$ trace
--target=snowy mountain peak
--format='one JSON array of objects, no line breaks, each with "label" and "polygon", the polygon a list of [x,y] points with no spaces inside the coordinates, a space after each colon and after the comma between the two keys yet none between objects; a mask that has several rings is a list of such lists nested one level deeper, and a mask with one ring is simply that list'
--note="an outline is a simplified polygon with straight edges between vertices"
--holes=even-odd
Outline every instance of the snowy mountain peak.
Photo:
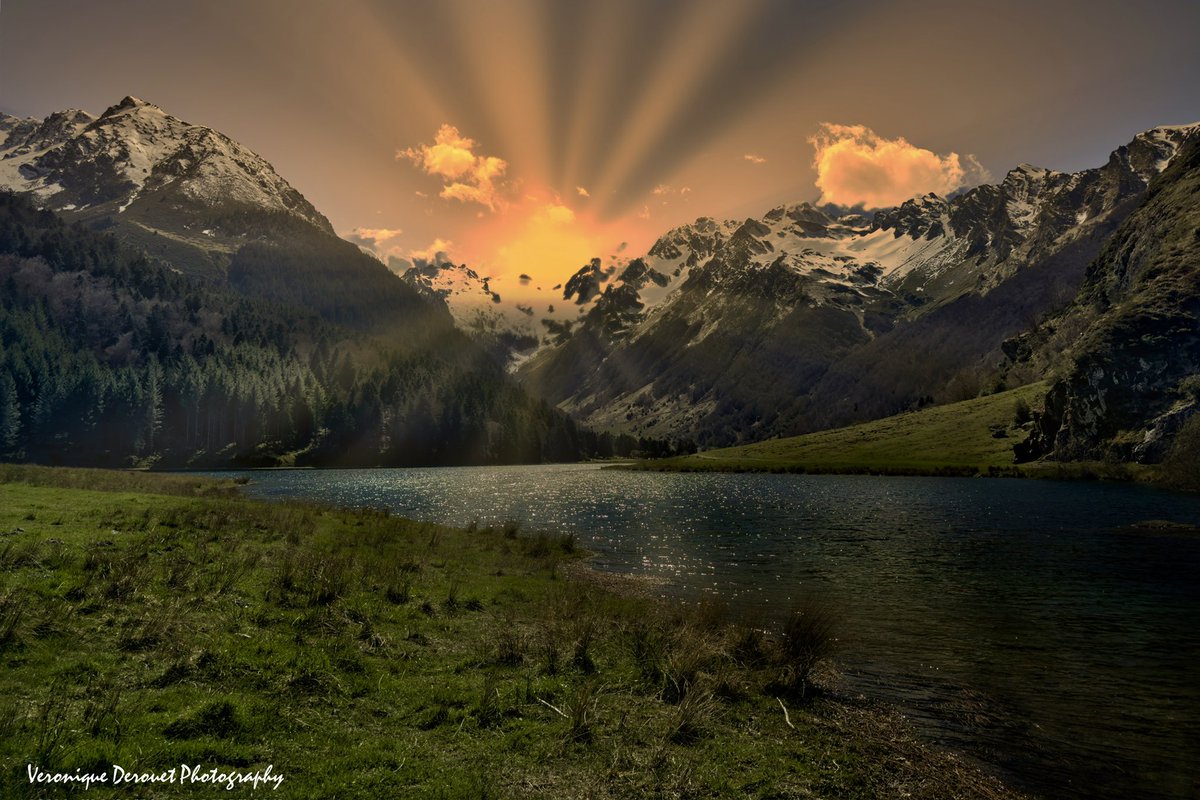
[{"label": "snowy mountain peak", "polygon": [[1115,167],[1132,173],[1145,183],[1165,170],[1184,144],[1200,137],[1200,122],[1187,125],[1169,126],[1160,126],[1137,134],[1131,142],[1113,152],[1110,158],[1109,167]]},{"label": "snowy mountain peak", "polygon": [[949,203],[938,195],[931,193],[926,195],[909,199],[897,207],[877,212],[874,218],[875,227],[880,230],[891,230],[897,239],[904,234],[914,239],[930,239],[944,235],[948,227]]},{"label": "snowy mountain peak", "polygon": [[763,220],[769,223],[773,226],[781,223],[787,224],[793,233],[802,236],[821,236],[826,235],[830,227],[835,222],[834,218],[807,202],[778,206],[763,216]]},{"label": "snowy mountain peak", "polygon": [[[573,331],[539,350],[516,371],[524,384],[593,427],[648,436],[694,435],[703,444],[726,444],[796,431],[800,425],[827,426],[887,415],[925,400],[930,384],[973,396],[982,370],[995,363],[1002,341],[1068,301],[1107,236],[1146,195],[1148,183],[1172,161],[1188,141],[1200,138],[1200,126],[1167,126],[1146,131],[1113,152],[1108,164],[1072,174],[1021,163],[1000,180],[945,197],[929,193],[876,212],[872,219],[802,203],[777,206],[756,219],[719,222],[705,217],[665,233],[649,251],[603,285]],[[596,287],[603,274],[596,264],[576,273],[575,284]]]},{"label": "snowy mountain peak", "polygon": [[162,112],[159,107],[142,99],[131,96],[125,96],[120,102],[106,109],[101,118],[109,117],[124,111],[146,108]]},{"label": "snowy mountain peak", "polygon": [[1009,172],[1010,175],[1015,173],[1020,174],[1026,174],[1035,176],[1044,175],[1052,171],[1051,170],[1031,164],[1027,162],[1023,162]]},{"label": "snowy mountain peak", "polygon": [[709,257],[720,242],[727,238],[736,230],[738,223],[731,221],[719,222],[710,217],[699,217],[692,223],[674,228],[659,238],[648,251],[647,255],[667,261],[683,260],[687,266],[692,266],[700,260]]},{"label": "snowy mountain peak", "polygon": [[483,275],[465,264],[456,264],[440,252],[434,260],[415,259],[411,263],[394,258],[390,263],[392,269],[399,272],[403,280],[421,292],[445,302],[458,327],[469,333],[497,355],[511,360],[513,368],[525,358],[544,340],[568,335],[585,308],[560,299],[561,287],[541,286],[531,279],[518,278],[516,282]]},{"label": "snowy mountain peak", "polygon": [[23,119],[7,116],[0,120],[0,130],[6,133],[4,140],[0,140],[0,148],[20,148],[20,152],[6,152],[3,157],[8,158],[58,144],[76,135],[96,119],[93,115],[78,109],[69,109],[53,113],[44,120],[29,118]]},{"label": "snowy mountain peak", "polygon": [[1139,140],[1154,143],[1165,144],[1168,148],[1177,150],[1181,144],[1195,137],[1200,134],[1200,122],[1181,125],[1169,125],[1159,126],[1140,133],[1135,137],[1135,141]]},{"label": "snowy mountain peak", "polygon": [[1026,163],[1022,163],[1007,173],[1001,184],[1014,191],[1025,192],[1035,192],[1041,189],[1049,178],[1062,174],[1055,171]]},{"label": "snowy mountain peak", "polygon": [[[44,120],[18,120],[9,116],[0,121],[0,187],[35,194],[46,207],[88,218],[127,214],[155,197],[154,218],[177,211],[178,228],[202,227],[209,237],[221,235],[236,237],[245,234],[245,214],[279,214],[298,219],[332,235],[330,223],[261,157],[211,128],[189,124],[142,100],[129,95],[97,117],[76,108],[50,115]],[[225,220],[195,225],[205,217]]]}]

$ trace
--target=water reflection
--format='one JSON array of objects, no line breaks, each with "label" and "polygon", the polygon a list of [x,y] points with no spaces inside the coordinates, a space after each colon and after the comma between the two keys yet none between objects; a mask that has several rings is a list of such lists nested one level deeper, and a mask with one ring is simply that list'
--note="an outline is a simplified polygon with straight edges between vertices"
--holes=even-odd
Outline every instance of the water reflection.
[{"label": "water reflection", "polygon": [[1005,769],[1020,782],[1057,797],[1192,797],[1200,753],[1200,580],[1200,538],[1129,529],[1136,521],[1165,518],[1200,525],[1200,500],[1133,486],[1017,481],[956,479],[623,473],[580,464],[536,467],[268,472],[252,474],[251,492],[264,497],[300,496],[351,506],[386,507],[406,516],[460,525],[520,520],[528,528],[575,533],[582,545],[597,552],[596,567],[667,578],[662,590],[688,599],[711,593],[750,613],[780,611],[802,596],[821,594],[843,613],[841,657],[853,686],[897,702],[928,735]]}]

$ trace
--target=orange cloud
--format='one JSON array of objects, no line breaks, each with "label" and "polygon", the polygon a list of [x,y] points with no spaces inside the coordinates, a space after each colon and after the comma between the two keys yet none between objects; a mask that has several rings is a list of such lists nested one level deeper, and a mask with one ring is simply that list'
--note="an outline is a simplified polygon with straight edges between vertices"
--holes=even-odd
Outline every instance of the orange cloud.
[{"label": "orange cloud", "polygon": [[379,243],[385,242],[395,238],[402,234],[402,229],[396,229],[378,228],[356,227],[350,235],[356,239],[364,242]]},{"label": "orange cloud", "polygon": [[767,158],[754,154],[745,154],[742,158],[746,161],[756,165],[760,165],[766,163]]},{"label": "orange cloud", "polygon": [[585,188],[581,186],[577,186],[576,191],[579,196],[585,198],[590,198],[590,192]]},{"label": "orange cloud", "polygon": [[355,244],[365,251],[375,255],[383,261],[390,252],[394,252],[398,249],[393,245],[387,245],[402,234],[402,230],[398,229],[359,227],[355,227],[352,231],[342,234],[342,238]]},{"label": "orange cloud", "polygon": [[442,177],[444,184],[439,196],[446,199],[478,203],[493,211],[501,204],[500,181],[507,168],[507,162],[500,158],[475,154],[478,142],[460,134],[457,128],[444,123],[439,129],[432,145],[423,144],[397,151],[396,158],[410,160],[428,174]]},{"label": "orange cloud", "polygon": [[453,242],[439,238],[435,238],[433,242],[426,247],[421,249],[414,249],[407,252],[410,259],[428,262],[441,261],[453,247]]},{"label": "orange cloud", "polygon": [[655,197],[660,199],[660,205],[667,205],[667,198],[674,196],[685,198],[691,193],[692,189],[688,186],[676,187],[666,184],[659,184],[651,190],[651,194]]},{"label": "orange cloud", "polygon": [[960,156],[953,152],[943,156],[913,145],[902,138],[884,139],[865,126],[822,123],[817,133],[808,139],[815,149],[813,166],[817,173],[816,185],[821,191],[821,202],[872,208],[895,206],[912,197],[932,192],[944,195],[961,187],[981,183],[991,179],[988,173],[973,155]]}]

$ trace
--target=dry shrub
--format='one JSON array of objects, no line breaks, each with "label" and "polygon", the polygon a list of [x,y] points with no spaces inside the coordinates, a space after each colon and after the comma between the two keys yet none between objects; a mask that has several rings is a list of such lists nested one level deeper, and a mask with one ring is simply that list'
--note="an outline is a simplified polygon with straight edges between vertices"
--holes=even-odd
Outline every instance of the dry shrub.
[{"label": "dry shrub", "polygon": [[794,608],[785,621],[777,641],[776,662],[782,669],[781,682],[782,688],[789,694],[803,697],[811,686],[811,678],[816,667],[831,656],[835,647],[835,618],[828,606],[820,602],[808,601]]}]

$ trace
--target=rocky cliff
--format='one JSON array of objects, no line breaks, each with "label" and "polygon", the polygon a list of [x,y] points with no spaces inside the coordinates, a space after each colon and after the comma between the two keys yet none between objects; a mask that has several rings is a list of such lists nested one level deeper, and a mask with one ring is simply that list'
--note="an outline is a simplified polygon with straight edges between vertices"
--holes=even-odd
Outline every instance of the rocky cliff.
[{"label": "rocky cliff", "polygon": [[1061,350],[1062,376],[1048,392],[1033,435],[1017,449],[1022,460],[1047,455],[1060,459],[1100,458],[1157,462],[1166,454],[1174,435],[1197,409],[1200,396],[1200,142],[1187,147],[1151,185],[1144,203],[1124,221],[1089,268],[1075,303],[1023,342],[1030,360],[1039,355],[1048,362]]}]

